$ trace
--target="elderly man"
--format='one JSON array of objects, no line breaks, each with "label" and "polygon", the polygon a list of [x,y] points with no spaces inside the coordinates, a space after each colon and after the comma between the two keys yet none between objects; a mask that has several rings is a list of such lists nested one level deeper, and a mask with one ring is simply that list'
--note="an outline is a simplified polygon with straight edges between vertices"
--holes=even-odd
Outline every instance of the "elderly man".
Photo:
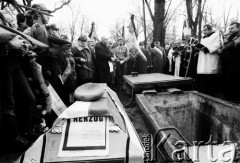
[{"label": "elderly man", "polygon": [[227,100],[240,103],[240,54],[239,56],[240,50],[240,23],[236,22],[232,22],[230,25],[229,30],[230,35],[226,40],[224,48],[219,51],[220,53],[222,63],[222,67],[223,85],[222,85],[224,97]]},{"label": "elderly man", "polygon": [[96,64],[95,63],[96,69],[96,82],[99,83],[107,83],[110,87],[112,82],[111,80],[111,77],[109,63],[107,62],[111,61],[114,62],[115,60],[111,53],[109,48],[108,47],[108,39],[106,37],[102,37],[100,42],[95,46]]},{"label": "elderly man", "polygon": [[123,86],[123,75],[127,74],[126,73],[127,67],[127,61],[128,61],[130,57],[127,49],[123,44],[123,40],[124,39],[120,38],[118,40],[118,45],[115,49],[114,52],[114,56],[116,59],[116,85],[118,90],[121,90]]},{"label": "elderly man", "polygon": [[204,35],[201,41],[201,46],[196,46],[199,51],[200,49],[199,54],[197,66],[197,87],[198,91],[211,95],[212,95],[216,94],[217,74],[219,70],[219,59],[218,50],[221,46],[221,43],[219,37],[219,32],[214,32],[211,25],[204,25],[203,30],[203,35]]}]

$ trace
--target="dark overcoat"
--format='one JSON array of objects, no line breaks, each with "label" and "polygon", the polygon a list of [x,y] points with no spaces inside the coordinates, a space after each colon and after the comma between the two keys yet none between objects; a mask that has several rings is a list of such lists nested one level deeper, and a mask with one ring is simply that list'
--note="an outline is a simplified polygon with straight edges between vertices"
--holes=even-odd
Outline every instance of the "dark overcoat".
[{"label": "dark overcoat", "polygon": [[96,57],[95,64],[96,68],[95,79],[97,83],[105,83],[110,84],[111,82],[111,77],[109,63],[107,62],[111,61],[111,60],[112,55],[109,49],[106,45],[101,42],[95,46],[95,53]]}]

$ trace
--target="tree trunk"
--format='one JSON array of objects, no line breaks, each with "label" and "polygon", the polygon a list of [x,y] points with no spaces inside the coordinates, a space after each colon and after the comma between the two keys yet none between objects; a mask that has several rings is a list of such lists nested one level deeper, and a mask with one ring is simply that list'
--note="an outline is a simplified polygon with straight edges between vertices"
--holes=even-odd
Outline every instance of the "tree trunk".
[{"label": "tree trunk", "polygon": [[165,0],[155,0],[154,11],[154,23],[153,21],[154,27],[154,41],[160,41],[160,44],[163,46],[165,43],[165,37],[166,29],[164,25],[164,21],[165,17],[164,18],[165,12]]},{"label": "tree trunk", "polygon": [[198,30],[198,38],[202,37],[201,36],[201,30],[203,14],[202,14],[204,10],[204,6],[206,1],[205,0],[202,7],[202,0],[197,0],[197,10],[195,18],[195,20],[193,20],[193,5],[192,0],[186,0],[186,5],[188,20],[189,27],[192,29],[192,33],[191,31],[193,37],[196,37],[197,35],[197,28]]},{"label": "tree trunk", "polygon": [[144,0],[142,0],[143,4],[143,20],[144,34],[144,39],[145,37],[144,42],[144,46],[146,49],[147,45],[147,39],[146,28],[146,24],[145,11],[145,4]]},{"label": "tree trunk", "polygon": [[[198,32],[198,40],[200,41],[202,37],[202,30],[201,32],[202,28],[202,22],[203,18],[203,14],[201,11],[199,18]],[[203,9],[204,9],[204,8],[203,7]],[[206,23],[205,22],[205,24],[206,24]]]},{"label": "tree trunk", "polygon": [[187,18],[190,29],[191,27],[191,32],[192,36],[196,36],[196,30],[197,32],[196,26],[196,24],[193,20],[193,5],[192,0],[186,0],[186,4],[187,14],[188,20]]}]

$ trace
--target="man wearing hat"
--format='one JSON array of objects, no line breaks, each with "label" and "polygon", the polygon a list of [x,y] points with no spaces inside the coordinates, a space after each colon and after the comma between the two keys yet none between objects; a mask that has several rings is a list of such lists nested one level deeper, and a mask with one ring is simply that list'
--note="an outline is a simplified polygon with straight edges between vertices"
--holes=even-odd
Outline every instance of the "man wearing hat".
[{"label": "man wearing hat", "polygon": [[[60,79],[58,78],[61,74],[61,70],[59,65],[57,55],[51,50],[53,49],[41,49],[41,54],[38,54],[37,61],[42,67],[43,74],[45,74],[45,79],[49,81],[58,94],[61,94],[61,88],[62,84]],[[42,42],[50,46],[49,41],[48,32],[45,26],[49,21],[50,12],[46,7],[44,4],[38,4],[33,4],[31,9],[30,7],[29,10],[31,10],[27,13],[31,15],[31,16],[33,20],[33,24],[30,31],[30,36],[31,36],[37,40]],[[51,46],[53,47],[52,43]]]},{"label": "man wearing hat", "polygon": [[95,58],[94,49],[87,45],[87,37],[84,35],[83,35],[78,38],[78,44],[72,48],[72,51],[74,59],[76,64],[77,82],[78,86],[89,82],[93,82],[94,66],[94,60]]},{"label": "man wearing hat", "polygon": [[120,36],[120,38],[118,38],[118,45],[115,49],[114,52],[114,56],[116,59],[116,77],[115,75],[116,81],[116,87],[120,90],[122,89],[123,85],[123,75],[127,74],[126,73],[127,67],[127,61],[129,60],[130,56],[127,49],[123,44],[123,40]]},{"label": "man wearing hat", "polygon": [[50,24],[48,28],[49,35],[59,38],[60,38],[59,30],[60,29],[56,27],[58,26],[54,23],[52,24]]},{"label": "man wearing hat", "polygon": [[[33,20],[33,24],[32,26],[30,35],[34,38],[48,45],[48,37],[47,31],[45,27],[45,23],[46,25],[49,21],[49,18],[50,14],[47,14],[50,12],[46,7],[44,4],[36,4],[32,5],[32,8],[35,9],[30,12],[32,15]],[[41,12],[38,12],[39,11]]]}]

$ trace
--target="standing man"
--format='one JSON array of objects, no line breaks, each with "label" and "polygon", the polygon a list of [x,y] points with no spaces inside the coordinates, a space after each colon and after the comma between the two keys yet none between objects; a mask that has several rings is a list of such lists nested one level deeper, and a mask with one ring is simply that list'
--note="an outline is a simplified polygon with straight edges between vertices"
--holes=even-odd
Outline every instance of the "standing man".
[{"label": "standing man", "polygon": [[204,35],[201,41],[202,47],[197,49],[200,49],[199,54],[197,66],[197,78],[196,83],[197,81],[197,87],[198,91],[211,95],[213,95],[216,91],[217,78],[217,74],[219,69],[219,60],[218,49],[219,49],[221,45],[220,46],[219,32],[214,32],[211,25],[204,25],[203,30],[203,35]]},{"label": "standing man", "polygon": [[108,45],[108,39],[106,37],[102,37],[100,42],[95,46],[96,62],[95,61],[96,71],[96,82],[99,83],[107,83],[109,87],[111,84],[111,77],[109,63],[107,62],[111,61],[114,62],[115,60],[110,51],[110,50],[107,45]]},{"label": "standing man", "polygon": [[[140,57],[137,57],[137,64],[138,70],[137,70],[139,74],[146,74],[147,72],[147,70],[148,62],[146,62]],[[144,42],[140,42],[139,45],[140,48],[143,54],[146,56],[147,60],[147,61],[149,60],[149,56],[148,52],[145,48],[144,46]]]},{"label": "standing man", "polygon": [[33,22],[33,26],[32,24],[30,35],[34,38],[48,45],[48,34],[46,29],[45,26],[49,21],[49,16],[51,16],[52,15],[48,14],[49,12],[49,11],[44,4],[36,4],[32,5],[32,8],[39,10],[43,12],[44,12],[44,14],[40,12],[33,11],[29,12],[32,14]]},{"label": "standing man", "polygon": [[127,67],[127,61],[128,61],[130,57],[127,49],[123,44],[123,40],[124,39],[120,38],[118,40],[118,45],[115,49],[114,52],[114,56],[116,59],[116,86],[118,90],[122,90],[123,84],[123,75],[127,74],[126,73]]},{"label": "standing man", "polygon": [[165,49],[164,48],[160,46],[160,42],[159,41],[155,41],[152,45],[151,54],[153,66],[153,73],[163,73],[166,59]]},{"label": "standing man", "polygon": [[222,84],[224,98],[233,102],[240,102],[240,54],[240,23],[236,22],[232,22],[230,25],[229,30],[230,35],[226,40],[225,47],[224,45],[223,49],[219,50],[221,58],[222,63],[222,67],[223,85]]},{"label": "standing man", "polygon": [[78,86],[89,82],[93,82],[94,66],[94,62],[95,56],[93,48],[89,47],[87,43],[87,37],[85,36],[80,36],[78,40],[78,44],[72,48],[73,57],[75,61],[76,66],[77,80]]}]

